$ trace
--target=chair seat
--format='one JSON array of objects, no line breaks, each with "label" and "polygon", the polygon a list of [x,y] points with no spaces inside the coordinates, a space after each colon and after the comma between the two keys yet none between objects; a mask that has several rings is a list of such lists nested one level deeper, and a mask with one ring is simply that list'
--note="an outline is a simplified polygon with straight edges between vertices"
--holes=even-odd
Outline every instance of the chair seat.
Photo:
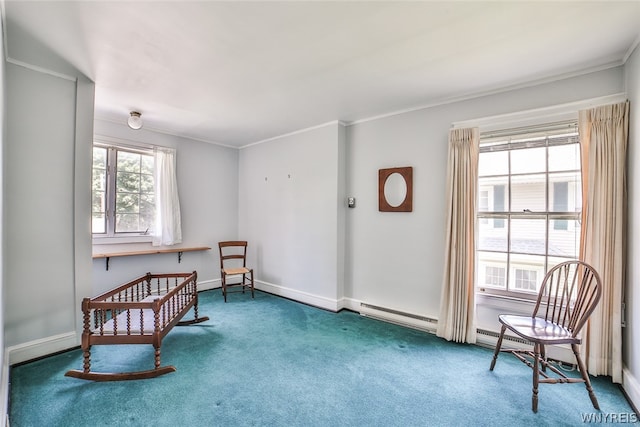
[{"label": "chair seat", "polygon": [[541,318],[528,316],[506,315],[499,315],[499,321],[509,329],[521,337],[533,342],[538,342],[546,345],[561,344],[580,344],[581,338],[573,337],[571,331],[559,325]]},{"label": "chair seat", "polygon": [[249,269],[242,267],[240,268],[226,268],[222,270],[225,274],[230,275],[247,274],[251,271]]}]

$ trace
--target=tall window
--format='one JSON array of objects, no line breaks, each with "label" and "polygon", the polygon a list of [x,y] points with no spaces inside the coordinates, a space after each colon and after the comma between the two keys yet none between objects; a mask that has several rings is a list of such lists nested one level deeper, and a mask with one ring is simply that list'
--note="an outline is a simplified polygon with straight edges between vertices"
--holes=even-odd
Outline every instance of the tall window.
[{"label": "tall window", "polygon": [[94,144],[93,151],[92,210],[92,232],[95,237],[109,237],[147,235],[152,231],[153,227],[155,203],[154,182],[154,157],[152,151],[121,146]]},{"label": "tall window", "polygon": [[531,298],[537,293],[542,278],[550,268],[561,262],[579,257],[581,194],[579,142],[576,123],[565,122],[527,129],[498,131],[481,134],[479,162],[479,193],[483,199],[478,202],[477,287],[479,291],[501,295]]}]

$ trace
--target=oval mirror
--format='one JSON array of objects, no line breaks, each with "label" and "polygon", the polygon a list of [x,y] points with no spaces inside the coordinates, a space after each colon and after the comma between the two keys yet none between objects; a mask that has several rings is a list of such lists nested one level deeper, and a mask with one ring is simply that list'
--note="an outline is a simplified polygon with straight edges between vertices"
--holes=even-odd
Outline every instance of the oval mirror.
[{"label": "oval mirror", "polygon": [[389,175],[386,180],[384,186],[384,195],[387,202],[391,207],[397,207],[401,205],[404,201],[407,195],[407,184],[403,176],[399,173],[396,172]]}]

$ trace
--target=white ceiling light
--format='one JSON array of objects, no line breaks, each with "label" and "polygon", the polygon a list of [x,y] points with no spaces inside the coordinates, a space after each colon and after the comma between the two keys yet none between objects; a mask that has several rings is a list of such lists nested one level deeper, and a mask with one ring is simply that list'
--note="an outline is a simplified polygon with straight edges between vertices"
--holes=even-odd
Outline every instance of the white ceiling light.
[{"label": "white ceiling light", "polygon": [[141,117],[141,113],[136,111],[131,111],[127,122],[129,127],[132,129],[137,130],[141,128],[143,124],[142,121]]}]

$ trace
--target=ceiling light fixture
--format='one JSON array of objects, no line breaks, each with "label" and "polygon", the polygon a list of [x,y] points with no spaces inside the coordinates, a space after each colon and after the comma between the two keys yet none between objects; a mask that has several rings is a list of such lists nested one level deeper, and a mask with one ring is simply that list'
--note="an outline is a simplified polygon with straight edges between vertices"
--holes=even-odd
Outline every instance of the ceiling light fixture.
[{"label": "ceiling light fixture", "polygon": [[137,130],[141,128],[143,124],[142,121],[141,117],[141,113],[136,111],[131,111],[127,122],[129,127],[132,129]]}]

